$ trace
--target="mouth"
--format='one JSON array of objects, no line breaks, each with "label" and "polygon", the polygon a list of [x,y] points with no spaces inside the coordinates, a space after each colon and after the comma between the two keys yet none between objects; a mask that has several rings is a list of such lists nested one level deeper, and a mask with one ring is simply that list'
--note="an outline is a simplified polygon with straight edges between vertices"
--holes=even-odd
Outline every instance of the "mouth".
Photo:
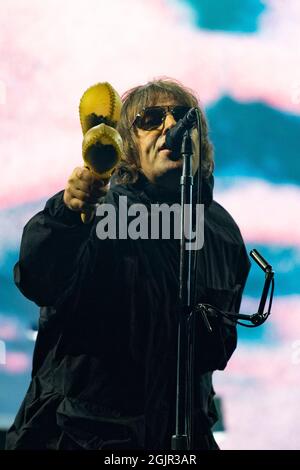
[{"label": "mouth", "polygon": [[159,152],[164,150],[168,150],[165,143],[163,143],[158,149]]},{"label": "mouth", "polygon": [[165,144],[164,144],[159,147],[158,152],[163,155],[164,155],[169,159],[173,161],[177,161],[181,159],[181,156],[179,151],[176,151],[168,149]]}]

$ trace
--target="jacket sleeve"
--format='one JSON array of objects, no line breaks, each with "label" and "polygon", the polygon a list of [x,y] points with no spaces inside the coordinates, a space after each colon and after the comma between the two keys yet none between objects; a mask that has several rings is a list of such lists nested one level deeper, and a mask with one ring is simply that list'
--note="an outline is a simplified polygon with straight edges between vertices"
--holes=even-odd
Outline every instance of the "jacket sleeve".
[{"label": "jacket sleeve", "polygon": [[17,286],[26,297],[40,306],[54,306],[62,302],[76,281],[84,251],[93,224],[82,224],[79,212],[72,211],[63,203],[63,190],[48,200],[44,209],[29,220],[24,229],[21,244],[19,260],[14,267],[14,279]]},{"label": "jacket sleeve", "polygon": [[[200,355],[201,372],[206,372],[216,370],[224,370],[237,345],[237,331],[235,322],[229,320],[218,314],[208,314],[207,318],[212,329],[212,332],[209,331],[201,314],[199,320],[199,340],[196,344],[196,354]],[[243,292],[250,268],[250,262],[244,245],[242,245],[240,250],[235,277],[235,285],[230,289],[208,289],[207,297],[203,303],[207,303],[225,312],[239,312]]]}]

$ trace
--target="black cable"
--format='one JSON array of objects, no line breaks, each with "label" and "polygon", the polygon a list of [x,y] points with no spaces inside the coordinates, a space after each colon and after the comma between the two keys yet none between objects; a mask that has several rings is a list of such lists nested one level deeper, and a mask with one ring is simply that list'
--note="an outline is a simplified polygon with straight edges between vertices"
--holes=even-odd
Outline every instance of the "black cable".
[{"label": "black cable", "polygon": [[[199,109],[195,108],[196,112],[197,122],[197,126],[199,142],[199,164],[197,174],[197,193],[196,204],[201,204],[202,188],[202,132],[201,117]],[[193,286],[192,293],[193,291],[192,300],[192,305],[195,305],[197,301],[197,294],[198,278],[199,250],[195,250],[193,262],[193,269],[194,275],[193,282]],[[195,225],[195,230],[197,230],[196,223]]]}]

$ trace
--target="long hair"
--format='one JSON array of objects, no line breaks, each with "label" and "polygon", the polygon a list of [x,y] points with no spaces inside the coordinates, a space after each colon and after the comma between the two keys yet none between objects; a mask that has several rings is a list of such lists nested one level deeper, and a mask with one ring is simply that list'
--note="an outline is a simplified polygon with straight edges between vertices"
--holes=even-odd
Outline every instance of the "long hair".
[{"label": "long hair", "polygon": [[179,82],[169,79],[159,79],[148,82],[146,85],[135,87],[127,91],[122,97],[123,102],[120,119],[117,128],[123,140],[123,154],[120,162],[116,168],[115,175],[118,182],[123,183],[134,183],[137,179],[141,168],[137,142],[137,137],[136,128],[132,124],[136,116],[144,107],[156,105],[163,98],[171,98],[177,103],[181,105],[198,108],[201,116],[202,139],[201,155],[202,159],[203,177],[208,178],[214,170],[213,147],[208,136],[208,125],[204,114],[193,91],[185,87]]}]

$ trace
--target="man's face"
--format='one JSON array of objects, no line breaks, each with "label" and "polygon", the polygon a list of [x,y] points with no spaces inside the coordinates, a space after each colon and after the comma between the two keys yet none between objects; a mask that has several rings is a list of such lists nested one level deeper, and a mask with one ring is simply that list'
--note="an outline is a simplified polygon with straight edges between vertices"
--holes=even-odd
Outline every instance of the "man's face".
[{"label": "man's face", "polygon": [[[161,149],[165,141],[167,131],[171,128],[175,126],[176,122],[172,114],[168,113],[164,121],[158,129],[148,130],[137,129],[137,142],[141,167],[142,171],[150,182],[171,189],[179,188],[180,181],[180,177],[182,173],[182,167],[183,163],[182,158],[176,159],[172,151],[165,149]],[[196,129],[193,129],[192,134],[193,158],[193,176],[196,172],[198,167],[199,157],[199,148],[198,135]],[[180,104],[169,98],[165,98],[154,104],[157,106],[172,106]]]}]

